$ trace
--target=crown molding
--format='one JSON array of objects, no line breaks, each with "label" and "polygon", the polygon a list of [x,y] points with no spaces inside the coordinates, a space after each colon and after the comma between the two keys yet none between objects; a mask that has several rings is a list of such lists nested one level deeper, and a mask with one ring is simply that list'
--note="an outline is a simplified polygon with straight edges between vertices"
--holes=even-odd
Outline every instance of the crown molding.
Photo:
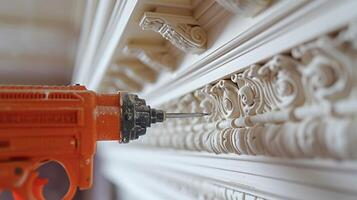
[{"label": "crown molding", "polygon": [[[106,143],[106,145],[99,145],[99,153],[104,162],[103,172],[109,180],[119,185],[132,186],[142,186],[146,195],[158,195],[157,199],[165,199],[166,195],[183,199],[198,199],[199,196],[216,197],[216,199],[231,199],[228,197],[241,196],[243,192],[248,198],[256,197],[266,199],[354,199],[357,194],[355,190],[356,181],[355,177],[357,165],[355,161],[337,162],[329,160],[306,160],[302,159],[292,160],[273,158],[229,155],[216,155],[202,152],[168,151],[139,147],[135,145],[129,145],[125,147]],[[207,185],[196,183],[203,179]],[[193,187],[194,192],[188,188]]]},{"label": "crown molding", "polygon": [[140,61],[147,66],[159,73],[163,70],[164,71],[173,71],[176,67],[176,62],[175,58],[171,53],[170,55],[169,49],[168,47],[163,45],[135,44],[127,44],[122,50],[124,54],[130,57],[134,57]]},{"label": "crown molding", "polygon": [[291,158],[330,158],[342,160],[348,159],[357,160],[357,137],[354,131],[357,127],[355,116],[357,112],[357,106],[355,102],[357,88],[355,43],[357,23],[353,23],[335,33],[336,36],[324,35],[310,42],[299,45],[286,52],[287,55],[278,55],[260,64],[254,64],[244,70],[232,75],[230,80],[226,78],[185,95],[160,106],[165,110],[173,112],[199,112],[212,113],[208,118],[197,120],[183,120],[168,122],[159,127],[150,130],[152,134],[142,140],[143,144],[166,148],[182,149],[192,151],[205,151],[219,154],[226,153],[273,156]]},{"label": "crown molding", "polygon": [[[157,106],[201,87],[210,82],[214,81],[243,69],[252,64],[259,62],[285,50],[326,33],[345,26],[356,18],[357,14],[352,11],[357,2],[353,1],[345,1],[343,3],[332,1],[327,2],[325,1],[301,2],[296,1],[294,5],[288,5],[277,4],[273,13],[270,17],[265,16],[264,23],[258,23],[253,27],[244,33],[212,52],[207,51],[198,58],[194,57],[183,60],[179,69],[173,76],[160,79],[156,85],[145,89],[141,94],[152,106]],[[330,22],[328,24],[324,24],[325,20]],[[317,18],[316,13],[321,13]],[[338,18],[334,16],[345,16]],[[267,21],[274,22],[273,25]],[[320,27],[321,24],[325,25]]]},{"label": "crown molding", "polygon": [[222,7],[231,12],[238,15],[247,16],[253,16],[260,12],[265,8],[271,3],[271,0],[216,0],[216,2],[220,4]]}]

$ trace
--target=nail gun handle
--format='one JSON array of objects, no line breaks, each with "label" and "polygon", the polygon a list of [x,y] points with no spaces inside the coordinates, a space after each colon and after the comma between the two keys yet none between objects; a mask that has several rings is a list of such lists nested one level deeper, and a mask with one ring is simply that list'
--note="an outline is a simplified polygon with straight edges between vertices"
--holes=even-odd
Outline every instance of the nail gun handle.
[{"label": "nail gun handle", "polygon": [[[15,200],[45,200],[43,193],[43,189],[49,180],[39,177],[39,173],[37,172],[37,168],[46,163],[45,162],[27,161],[12,161],[10,162],[0,163],[0,168],[2,169],[2,173],[0,173],[0,189],[7,189],[12,190],[13,194]],[[78,171],[75,170],[78,168],[78,161],[69,159],[63,160],[56,159],[55,161],[62,165],[66,172],[70,182],[69,188],[63,199],[68,200],[72,199],[77,189],[78,185]]]},{"label": "nail gun handle", "polygon": [[47,180],[39,178],[37,170],[35,171],[36,166],[36,162],[30,161],[9,161],[0,163],[0,167],[1,171],[0,176],[0,189],[8,189],[13,191],[14,198],[17,200],[23,200],[44,199],[42,193],[43,187],[47,182]]},{"label": "nail gun handle", "polygon": [[13,195],[15,200],[43,200],[45,199],[43,195],[43,189],[44,185],[49,181],[46,179],[39,178],[38,173],[39,172],[31,172],[28,176],[26,180],[20,188],[17,188],[13,190]]}]

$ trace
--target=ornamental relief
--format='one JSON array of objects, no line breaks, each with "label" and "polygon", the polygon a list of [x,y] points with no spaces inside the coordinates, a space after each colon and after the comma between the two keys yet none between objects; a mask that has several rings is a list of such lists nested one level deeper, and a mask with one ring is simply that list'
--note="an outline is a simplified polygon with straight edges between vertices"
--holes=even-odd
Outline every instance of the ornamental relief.
[{"label": "ornamental relief", "polygon": [[175,120],[164,123],[162,127],[153,128],[149,133],[150,137],[143,138],[140,143],[158,147],[197,151],[204,151],[218,154],[226,153],[270,156],[292,158],[312,158],[316,157],[338,159],[357,159],[357,103],[357,65],[357,50],[356,46],[357,32],[357,26],[353,24],[335,34],[327,35],[292,49],[287,54],[277,55],[262,64],[254,64],[232,75],[230,79],[224,79],[207,85],[180,98],[163,105],[165,110],[184,112],[207,112],[211,113],[210,117],[193,121]]},{"label": "ornamental relief", "polygon": [[167,40],[173,45],[184,52],[194,54],[200,54],[206,50],[207,37],[206,32],[192,16],[186,16],[169,14],[154,12],[145,12],[141,19],[140,23],[140,27],[144,30],[148,30],[153,31],[158,33]]}]

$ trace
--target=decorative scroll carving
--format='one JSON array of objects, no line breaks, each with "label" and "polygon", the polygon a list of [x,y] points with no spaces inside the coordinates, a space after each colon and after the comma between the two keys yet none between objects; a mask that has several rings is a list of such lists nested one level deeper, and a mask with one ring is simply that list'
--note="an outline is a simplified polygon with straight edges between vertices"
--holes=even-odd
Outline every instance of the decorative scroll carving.
[{"label": "decorative scroll carving", "polygon": [[201,101],[199,105],[200,109],[203,109],[201,110],[206,113],[210,113],[212,114],[208,117],[209,119],[209,121],[216,121],[221,118],[219,117],[221,116],[218,109],[219,102],[216,101],[218,100],[211,96],[210,94],[212,89],[212,85],[209,84],[200,90],[196,90],[195,94]]},{"label": "decorative scroll carving", "polygon": [[350,142],[357,141],[357,135],[353,132],[357,127],[355,120],[345,119],[329,118],[324,120],[317,118],[310,118],[297,123],[289,122],[282,124],[276,124],[260,125],[252,127],[232,129],[234,128],[225,129],[218,134],[212,136],[210,146],[215,153],[231,153],[253,155],[264,155],[293,158],[306,157],[331,157],[341,159],[357,159],[357,147]]},{"label": "decorative scroll carving", "polygon": [[237,90],[238,98],[241,99],[240,103],[238,107],[241,107],[244,113],[244,115],[251,115],[261,113],[269,109],[266,102],[265,101],[263,91],[264,91],[263,84],[260,82],[256,81],[256,77],[255,77],[258,73],[259,66],[255,65],[253,65],[246,71],[240,74],[236,74],[231,77],[232,81],[237,84]]},{"label": "decorative scroll carving", "polygon": [[[311,158],[316,157],[340,159],[357,159],[357,132],[357,65],[357,59],[355,42],[357,37],[355,25],[347,28],[332,36],[327,35],[292,49],[290,54],[274,56],[263,64],[256,64],[231,76],[231,80],[223,79],[186,95],[193,98],[180,98],[170,105],[177,105],[175,111],[180,111],[192,102],[190,109],[185,111],[201,111],[213,113],[210,117],[190,124],[184,123],[166,124],[165,130],[155,129],[151,130],[149,139],[141,142],[155,146],[216,153],[228,153],[272,156],[292,158]],[[165,109],[170,110],[169,104]]]},{"label": "decorative scroll carving", "polygon": [[310,97],[316,102],[323,101],[334,101],[346,97],[349,93],[351,89],[351,83],[354,77],[353,76],[356,72],[354,68],[356,67],[355,63],[356,59],[353,59],[334,47],[338,46],[339,40],[333,40],[328,37],[323,37],[316,41],[305,45],[300,46],[292,50],[292,53],[295,58],[301,59],[303,63],[302,72],[304,74],[303,78],[304,86],[305,84]]},{"label": "decorative scroll carving", "polygon": [[161,70],[168,71],[173,71],[175,68],[175,60],[172,55],[168,53],[168,48],[164,46],[148,45],[139,45],[127,44],[123,49],[123,53],[127,55],[128,56],[134,57],[136,58],[149,67],[157,72],[160,72]]},{"label": "decorative scroll carving", "polygon": [[301,76],[297,69],[299,65],[296,61],[286,56],[277,55],[279,56],[276,56],[260,68],[256,77],[257,82],[261,82],[261,86],[262,84],[264,89],[263,89],[265,100],[268,104],[268,106],[274,110],[279,109],[290,108],[295,107],[300,105],[304,102],[304,98],[301,80],[300,79]]},{"label": "decorative scroll carving", "polygon": [[206,50],[206,46],[207,38],[205,30],[202,29],[198,23],[193,17],[160,13],[150,12],[145,12],[140,22],[140,25],[143,30],[149,30],[154,31],[162,35],[165,39],[169,41],[175,46],[183,51],[187,53],[199,54]]},{"label": "decorative scroll carving", "polygon": [[271,0],[216,0],[217,4],[218,3],[224,8],[231,12],[239,15],[248,16],[253,16],[257,14],[265,8],[270,4]]},{"label": "decorative scroll carving", "polygon": [[230,118],[234,118],[240,116],[241,111],[238,106],[234,106],[239,104],[239,99],[237,95],[238,91],[238,90],[234,84],[229,80],[221,80],[215,85],[211,88],[208,94],[213,98],[214,98],[218,108],[219,113],[220,113],[222,118],[226,119]]}]

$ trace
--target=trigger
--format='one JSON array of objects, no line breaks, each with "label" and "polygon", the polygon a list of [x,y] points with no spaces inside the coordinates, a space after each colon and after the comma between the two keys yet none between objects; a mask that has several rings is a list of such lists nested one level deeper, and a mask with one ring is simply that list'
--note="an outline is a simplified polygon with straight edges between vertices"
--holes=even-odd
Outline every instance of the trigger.
[{"label": "trigger", "polygon": [[31,199],[38,200],[43,200],[45,199],[43,195],[43,188],[48,181],[48,179],[39,178],[38,173],[39,172],[33,172],[35,173],[30,173],[28,178],[26,182],[24,184],[22,188],[16,191],[13,191],[13,196],[15,200],[33,200]]},{"label": "trigger", "polygon": [[32,190],[33,194],[36,199],[44,199],[43,194],[43,189],[45,185],[46,184],[48,183],[48,179],[40,178],[37,177],[34,181]]}]

